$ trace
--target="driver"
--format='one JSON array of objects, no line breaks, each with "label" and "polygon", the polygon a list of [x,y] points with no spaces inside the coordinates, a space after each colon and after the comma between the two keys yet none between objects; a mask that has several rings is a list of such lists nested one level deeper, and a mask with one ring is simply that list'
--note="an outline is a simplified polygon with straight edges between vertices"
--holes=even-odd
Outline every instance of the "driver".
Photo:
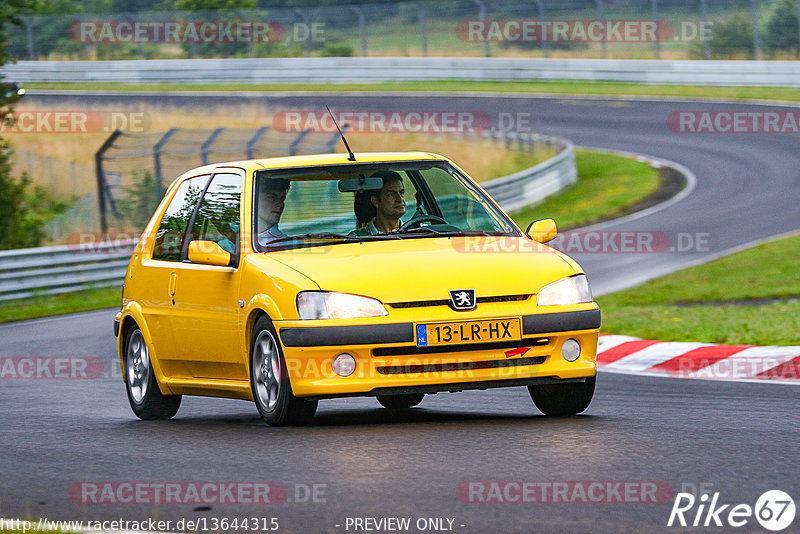
[{"label": "driver", "polygon": [[259,245],[264,246],[270,242],[279,239],[287,237],[277,226],[283,212],[285,200],[291,184],[287,180],[279,179],[268,179],[263,181],[258,189],[257,220],[257,237]]},{"label": "driver", "polygon": [[374,173],[372,177],[380,177],[383,181],[382,189],[366,192],[369,196],[369,201],[375,209],[375,215],[367,225],[350,233],[350,235],[357,236],[375,235],[397,231],[401,224],[400,218],[405,214],[406,204],[404,197],[405,192],[402,177],[396,171],[379,171]]}]

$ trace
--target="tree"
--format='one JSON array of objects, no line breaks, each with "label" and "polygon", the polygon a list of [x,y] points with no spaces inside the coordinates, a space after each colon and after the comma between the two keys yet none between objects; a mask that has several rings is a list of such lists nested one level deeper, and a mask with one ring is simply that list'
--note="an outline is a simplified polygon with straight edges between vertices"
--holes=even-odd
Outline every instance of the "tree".
[{"label": "tree", "polygon": [[[0,138],[0,249],[32,247],[41,244],[44,237],[43,227],[50,213],[65,209],[63,204],[55,204],[48,199],[42,188],[30,188],[30,183],[26,176],[16,181],[12,176],[11,156],[13,152],[6,140]],[[21,24],[18,16],[22,11],[32,9],[37,5],[35,0],[4,0],[0,5],[0,67],[8,62],[8,24]],[[0,74],[0,123],[5,124],[13,121],[13,105],[19,98],[16,85],[8,82]]]},{"label": "tree", "polygon": [[798,8],[796,0],[779,0],[774,6],[768,18],[766,26],[765,45],[772,52],[793,50],[798,51]]}]

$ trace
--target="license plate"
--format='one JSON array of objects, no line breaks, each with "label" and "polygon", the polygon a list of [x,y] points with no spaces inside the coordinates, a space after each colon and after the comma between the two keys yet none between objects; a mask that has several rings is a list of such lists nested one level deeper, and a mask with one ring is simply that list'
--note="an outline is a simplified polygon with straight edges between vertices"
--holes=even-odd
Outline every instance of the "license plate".
[{"label": "license plate", "polygon": [[445,345],[517,340],[521,339],[519,318],[504,319],[427,324],[418,324],[416,330],[417,346]]}]

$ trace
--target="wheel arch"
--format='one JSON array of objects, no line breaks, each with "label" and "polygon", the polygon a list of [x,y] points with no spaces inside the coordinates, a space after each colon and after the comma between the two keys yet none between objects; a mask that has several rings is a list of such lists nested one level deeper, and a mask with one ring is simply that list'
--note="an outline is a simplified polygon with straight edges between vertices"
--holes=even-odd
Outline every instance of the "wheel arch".
[{"label": "wheel arch", "polygon": [[174,394],[170,389],[167,382],[167,378],[162,371],[159,361],[158,352],[154,345],[152,338],[140,306],[136,302],[131,302],[122,309],[120,320],[120,333],[118,337],[118,358],[123,381],[127,382],[124,358],[125,356],[125,344],[128,334],[134,327],[138,327],[141,331],[148,348],[149,355],[158,386],[162,393],[166,395]]}]

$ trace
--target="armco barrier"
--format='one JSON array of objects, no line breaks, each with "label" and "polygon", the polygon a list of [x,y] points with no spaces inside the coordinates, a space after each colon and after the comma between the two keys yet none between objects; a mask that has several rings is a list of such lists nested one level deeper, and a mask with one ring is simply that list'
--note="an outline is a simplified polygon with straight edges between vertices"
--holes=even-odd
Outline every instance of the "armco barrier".
[{"label": "armco barrier", "polygon": [[183,84],[202,83],[338,83],[429,80],[515,81],[558,80],[611,81],[659,84],[761,86],[800,86],[800,71],[794,61],[643,60],[512,58],[375,57],[309,58],[187,59],[165,60],[61,61],[22,61],[4,66],[0,71],[8,80],[24,84],[31,82],[67,82],[72,83],[113,82],[138,84],[167,82]]},{"label": "armco barrier", "polygon": [[94,287],[121,285],[124,278],[133,245],[133,243],[98,243],[93,245],[91,251],[87,249],[82,250],[76,245],[55,246],[16,250],[0,251],[0,301],[28,297],[39,294],[59,294]]},{"label": "armco barrier", "polygon": [[[0,301],[28,297],[38,294],[58,294],[87,288],[121,285],[134,243],[123,242],[86,245],[83,249],[78,245],[55,246],[5,251],[0,251]],[[508,176],[482,183],[485,190],[506,210],[513,210],[539,201],[569,184],[576,181],[577,177],[572,143],[564,139],[538,135],[533,137],[534,143],[547,143],[561,148],[558,155],[533,167]]]}]

